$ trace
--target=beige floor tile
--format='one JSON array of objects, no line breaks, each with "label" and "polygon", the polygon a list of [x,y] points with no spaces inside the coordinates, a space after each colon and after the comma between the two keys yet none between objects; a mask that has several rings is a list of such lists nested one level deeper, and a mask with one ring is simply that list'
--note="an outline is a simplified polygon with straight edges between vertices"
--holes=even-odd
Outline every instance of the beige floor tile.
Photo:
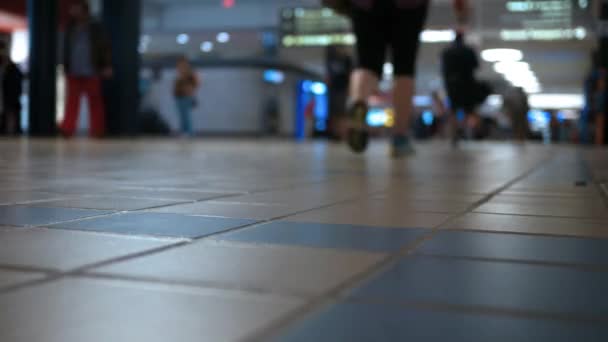
[{"label": "beige floor tile", "polygon": [[177,240],[164,240],[146,239],[123,236],[112,236],[99,234],[69,231],[45,229],[22,229],[0,230],[0,264],[32,267],[57,270],[66,270],[75,268],[109,259],[145,251],[175,243]]},{"label": "beige floor tile", "polygon": [[572,236],[589,237],[608,238],[608,223],[604,221],[545,217],[520,216],[476,213],[471,213],[445,225],[444,228],[462,229],[488,231],[520,233],[529,234],[542,234]]},{"label": "beige floor tile", "polygon": [[250,336],[301,305],[299,300],[284,297],[268,296],[257,296],[224,291],[161,286],[108,281],[71,278],[0,296],[1,317],[0,324],[0,341],[21,342],[43,341],[48,342],[136,342],[162,342],[239,341]]},{"label": "beige floor tile", "polygon": [[0,190],[0,205],[5,205],[18,204],[37,201],[41,201],[55,199],[65,198],[67,196],[54,193],[41,192],[35,191],[4,191]]},{"label": "beige floor tile", "polygon": [[153,212],[170,213],[193,215],[217,216],[221,217],[238,218],[261,220],[266,220],[298,212],[302,208],[293,207],[277,204],[262,204],[250,203],[230,202],[207,201],[188,204],[178,205],[149,210]]},{"label": "beige floor tile", "polygon": [[587,219],[606,220],[608,225],[608,209],[603,207],[591,206],[577,206],[566,204],[524,204],[502,203],[487,203],[476,209],[475,212],[520,215],[551,216],[556,217],[579,218]]},{"label": "beige floor tile", "polygon": [[251,244],[223,243],[213,242],[201,242],[162,253],[107,266],[91,271],[96,273],[129,276],[197,284],[204,286],[221,287],[268,291],[288,294],[317,295],[324,293],[371,267],[382,259],[382,254],[347,252],[294,247],[262,246]]},{"label": "beige floor tile", "polygon": [[39,202],[32,205],[38,206],[49,207],[76,208],[85,209],[110,210],[123,211],[144,209],[181,203],[181,201],[171,200],[146,199],[142,198],[109,197],[88,196],[82,197],[61,200]]},{"label": "beige floor tile", "polygon": [[331,223],[402,228],[432,228],[444,222],[450,215],[444,213],[422,212],[418,212],[409,209],[401,203],[390,202],[379,200],[371,200],[346,203],[311,211],[286,218],[285,220],[301,222]]}]

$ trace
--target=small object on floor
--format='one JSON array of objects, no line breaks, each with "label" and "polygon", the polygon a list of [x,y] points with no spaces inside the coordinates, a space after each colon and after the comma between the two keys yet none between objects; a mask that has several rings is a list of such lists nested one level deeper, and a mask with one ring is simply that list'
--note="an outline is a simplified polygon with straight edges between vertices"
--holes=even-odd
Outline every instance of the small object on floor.
[{"label": "small object on floor", "polygon": [[392,137],[391,148],[391,156],[396,159],[402,158],[411,155],[415,154],[415,151],[411,142],[408,136],[404,135],[396,135]]},{"label": "small object on floor", "polygon": [[369,133],[367,130],[367,122],[368,107],[365,102],[360,101],[353,103],[349,109],[349,115],[351,123],[347,133],[347,138],[348,144],[352,151],[356,153],[363,153],[367,148],[369,144]]},{"label": "small object on floor", "polygon": [[575,181],[575,186],[578,187],[587,187],[587,185],[588,185],[586,181],[577,181],[576,183]]}]

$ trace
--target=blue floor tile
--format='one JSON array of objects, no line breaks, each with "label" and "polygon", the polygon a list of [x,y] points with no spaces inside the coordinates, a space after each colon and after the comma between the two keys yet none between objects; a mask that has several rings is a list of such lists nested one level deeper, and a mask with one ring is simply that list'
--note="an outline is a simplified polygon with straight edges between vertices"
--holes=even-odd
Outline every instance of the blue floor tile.
[{"label": "blue floor tile", "polygon": [[608,273],[583,271],[577,269],[512,263],[476,261],[457,259],[448,259],[416,256],[404,259],[391,269],[354,291],[351,295],[366,298],[378,298],[411,302],[440,303],[459,305],[493,307],[595,317],[608,317],[608,297],[605,292],[608,287]]},{"label": "blue floor tile", "polygon": [[61,208],[32,207],[26,206],[0,206],[0,225],[29,226],[37,226],[84,218],[107,214],[111,214],[111,211],[92,210]]},{"label": "blue floor tile", "polygon": [[459,231],[446,231],[440,233],[432,239],[424,242],[417,252],[428,254],[465,257],[473,257],[507,259],[550,262],[608,266],[608,239],[590,239],[559,237],[533,236],[512,234],[505,234]]},{"label": "blue floor tile", "polygon": [[255,223],[253,220],[233,219],[212,217],[177,215],[179,214],[141,213],[127,213],[129,214],[118,215],[101,218],[51,226],[50,228],[77,230],[94,231],[122,234],[147,235],[152,235],[176,237],[196,238],[245,225]]},{"label": "blue floor tile", "polygon": [[276,342],[335,342],[339,341],[358,342],[380,341],[451,342],[534,342],[548,341],[555,342],[570,342],[575,341],[596,342],[608,340],[608,326],[567,323],[556,321],[447,312],[420,311],[394,306],[343,303],[335,306],[303,322],[296,324],[281,336],[275,339]]},{"label": "blue floor tile", "polygon": [[362,250],[374,252],[394,252],[413,242],[418,238],[430,231],[421,229],[407,229],[385,228],[332,224],[283,222],[273,222],[268,224],[254,227],[233,233],[218,236],[217,239],[254,243],[280,244],[322,248],[328,248]]}]

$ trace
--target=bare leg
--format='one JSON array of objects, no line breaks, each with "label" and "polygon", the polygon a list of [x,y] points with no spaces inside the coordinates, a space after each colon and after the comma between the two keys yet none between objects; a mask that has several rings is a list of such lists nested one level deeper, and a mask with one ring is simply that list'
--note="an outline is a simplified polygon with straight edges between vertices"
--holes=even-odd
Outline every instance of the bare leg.
[{"label": "bare leg", "polygon": [[379,80],[377,76],[372,72],[368,70],[362,69],[357,69],[352,73],[351,77],[349,97],[350,101],[357,102],[367,102],[367,99],[375,92],[378,87]]},{"label": "bare leg", "polygon": [[410,120],[413,110],[413,104],[412,100],[414,92],[414,78],[407,76],[400,76],[395,79],[394,84],[393,102],[395,110],[395,124],[394,133],[400,135],[407,135],[410,124]]}]

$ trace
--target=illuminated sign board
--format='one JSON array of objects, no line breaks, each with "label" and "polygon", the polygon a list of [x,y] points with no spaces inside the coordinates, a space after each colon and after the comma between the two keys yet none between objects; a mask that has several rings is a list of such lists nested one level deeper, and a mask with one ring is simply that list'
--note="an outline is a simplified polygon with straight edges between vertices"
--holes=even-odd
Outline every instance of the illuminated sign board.
[{"label": "illuminated sign board", "polygon": [[500,20],[502,28],[500,32],[501,39],[509,41],[531,41],[568,40],[582,40],[588,38],[588,32],[584,25],[585,23],[580,20],[582,14],[588,12],[589,2],[586,0],[506,0],[503,2],[504,10]]}]

